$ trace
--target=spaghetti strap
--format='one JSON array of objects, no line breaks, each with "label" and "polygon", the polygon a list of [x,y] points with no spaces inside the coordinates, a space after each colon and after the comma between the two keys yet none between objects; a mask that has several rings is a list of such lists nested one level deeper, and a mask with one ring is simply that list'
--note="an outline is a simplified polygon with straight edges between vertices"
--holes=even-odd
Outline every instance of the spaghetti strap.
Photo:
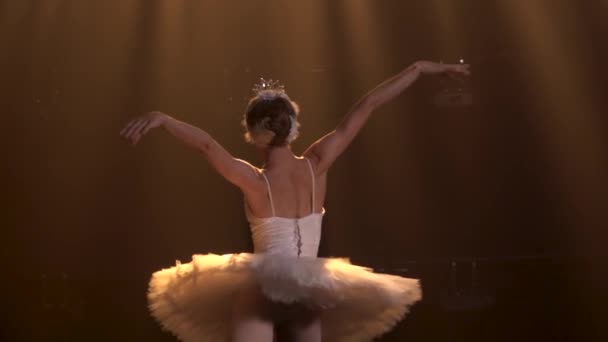
[{"label": "spaghetti strap", "polygon": [[311,209],[311,213],[315,213],[315,202],[316,204],[315,197],[315,191],[316,193],[315,184],[315,178],[314,171],[311,164],[310,160],[308,158],[304,157],[304,158],[307,162],[311,174],[312,184],[312,198]]},{"label": "spaghetti strap", "polygon": [[267,189],[271,207],[273,218],[275,215],[275,211],[272,194],[269,181],[267,177],[264,172],[260,172],[263,176],[267,186]]}]

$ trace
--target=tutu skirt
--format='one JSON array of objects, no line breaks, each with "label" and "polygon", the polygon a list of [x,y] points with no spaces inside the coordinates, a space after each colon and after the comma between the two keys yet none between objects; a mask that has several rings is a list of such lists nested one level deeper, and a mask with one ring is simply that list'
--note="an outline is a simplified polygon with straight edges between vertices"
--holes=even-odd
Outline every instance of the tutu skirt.
[{"label": "tutu skirt", "polygon": [[148,299],[150,311],[163,328],[169,331],[183,341],[189,342],[212,341],[230,341],[231,318],[234,311],[234,302],[238,291],[247,286],[258,286],[270,301],[287,304],[296,303],[319,309],[323,341],[337,342],[350,341],[369,341],[393,328],[408,312],[410,306],[422,298],[418,280],[386,274],[374,273],[371,269],[351,264],[347,259],[287,256],[279,255],[242,253],[225,255],[210,254],[193,256],[191,262],[177,265],[154,273],[149,284]]}]

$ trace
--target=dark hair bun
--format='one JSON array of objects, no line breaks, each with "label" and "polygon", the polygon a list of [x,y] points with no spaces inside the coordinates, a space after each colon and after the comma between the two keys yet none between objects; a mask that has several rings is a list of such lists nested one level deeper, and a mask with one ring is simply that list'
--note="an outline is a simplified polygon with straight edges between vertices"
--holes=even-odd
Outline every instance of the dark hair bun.
[{"label": "dark hair bun", "polygon": [[274,133],[274,137],[269,144],[271,146],[284,146],[288,144],[287,139],[290,133],[292,122],[291,118],[296,116],[296,110],[289,99],[278,97],[273,99],[267,100],[258,97],[254,97],[249,103],[246,114],[245,119],[248,130],[254,127],[263,125],[264,128]]}]

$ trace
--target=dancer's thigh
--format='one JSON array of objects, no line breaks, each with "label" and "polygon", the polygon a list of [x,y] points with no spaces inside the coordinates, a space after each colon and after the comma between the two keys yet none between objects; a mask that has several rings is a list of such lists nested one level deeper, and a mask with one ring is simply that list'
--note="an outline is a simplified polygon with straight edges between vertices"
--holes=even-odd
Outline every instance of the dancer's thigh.
[{"label": "dancer's thigh", "polygon": [[263,295],[259,288],[244,288],[237,293],[234,303],[232,329],[232,342],[258,341],[263,342],[272,342],[274,326],[270,313],[269,301]]},{"label": "dancer's thigh", "polygon": [[302,307],[296,307],[292,309],[292,314],[289,315],[289,320],[286,324],[288,332],[290,336],[290,341],[299,342],[321,342],[322,335],[321,326],[321,322],[319,312]]}]

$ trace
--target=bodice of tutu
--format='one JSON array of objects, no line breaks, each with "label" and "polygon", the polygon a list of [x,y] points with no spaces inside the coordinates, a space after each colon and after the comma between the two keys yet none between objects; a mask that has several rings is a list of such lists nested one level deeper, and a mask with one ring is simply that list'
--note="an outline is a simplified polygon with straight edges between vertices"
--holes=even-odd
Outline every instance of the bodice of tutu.
[{"label": "bodice of tutu", "polygon": [[313,213],[307,216],[300,218],[288,218],[280,217],[258,218],[252,215],[249,210],[245,210],[249,222],[254,246],[254,253],[277,254],[295,256],[317,256],[321,235],[322,217],[324,213]]},{"label": "bodice of tutu", "polygon": [[315,178],[312,166],[308,159],[304,158],[308,165],[311,176],[312,185],[311,202],[311,207],[312,211],[309,215],[299,218],[289,218],[276,216],[270,183],[265,173],[261,172],[266,183],[269,200],[272,211],[272,217],[260,218],[254,216],[251,212],[247,204],[245,204],[245,208],[246,216],[249,222],[254,246],[254,253],[277,254],[295,256],[317,256],[321,234],[322,218],[325,212],[323,208],[321,213],[314,212],[315,198]]}]

